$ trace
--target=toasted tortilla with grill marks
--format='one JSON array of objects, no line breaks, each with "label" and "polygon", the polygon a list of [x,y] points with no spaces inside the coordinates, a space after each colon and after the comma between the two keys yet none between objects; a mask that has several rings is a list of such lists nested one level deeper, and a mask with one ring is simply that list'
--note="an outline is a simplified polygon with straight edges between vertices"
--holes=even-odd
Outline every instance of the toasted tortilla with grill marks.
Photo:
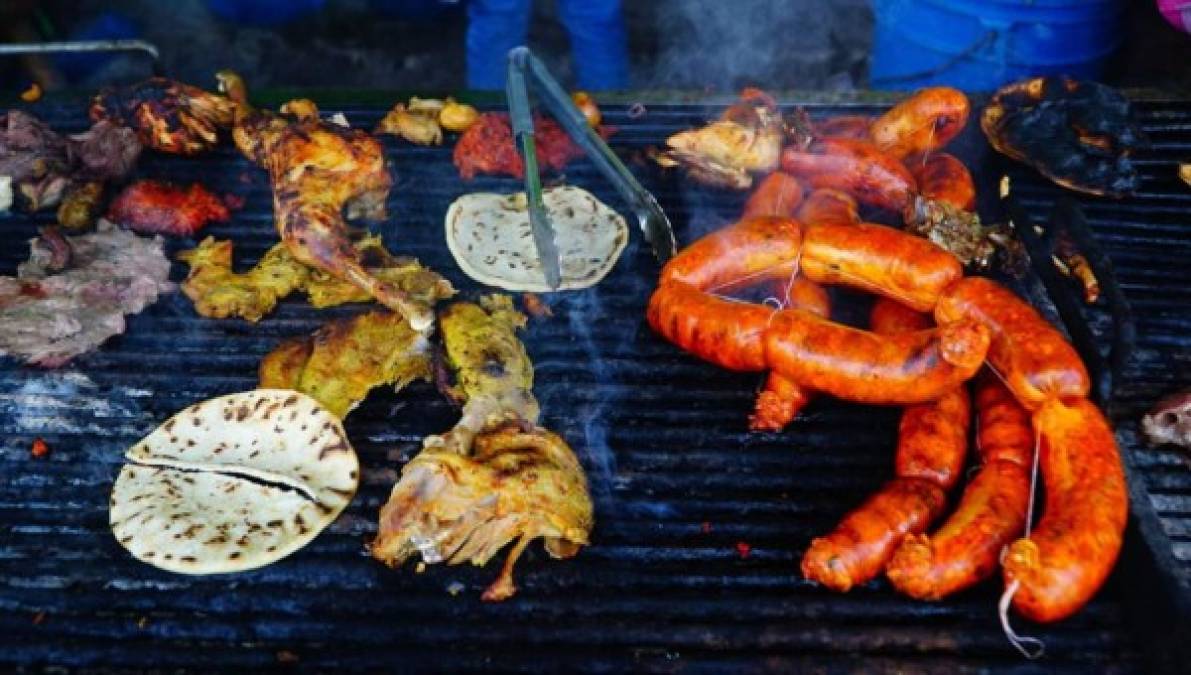
[{"label": "toasted tortilla with grill marks", "polygon": [[194,575],[247,570],[273,562],[306,545],[348,505],[358,486],[359,462],[337,417],[309,397],[294,391],[263,389],[218,397],[192,405],[172,417],[125,453],[129,463],[122,470],[112,491],[110,522],[116,539],[138,559],[166,570]]},{"label": "toasted tortilla with grill marks", "polygon": [[[445,223],[447,243],[457,263],[468,276],[484,284],[513,291],[549,292],[532,235],[525,192],[506,195],[491,193],[475,193],[459,197],[448,209]],[[572,185],[543,190],[543,201],[554,232],[560,260],[561,276],[560,290],[586,289],[602,280],[615,264],[628,241],[628,228],[624,218],[587,191]]]}]

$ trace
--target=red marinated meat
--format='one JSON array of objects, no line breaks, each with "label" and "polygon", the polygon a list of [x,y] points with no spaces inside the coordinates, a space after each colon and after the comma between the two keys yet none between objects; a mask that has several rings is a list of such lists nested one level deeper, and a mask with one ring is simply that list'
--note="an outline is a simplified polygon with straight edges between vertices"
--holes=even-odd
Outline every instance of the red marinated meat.
[{"label": "red marinated meat", "polygon": [[229,210],[224,202],[201,185],[196,183],[185,189],[180,187],[149,180],[142,180],[132,184],[113,200],[108,215],[108,219],[141,233],[192,236],[210,221],[223,222],[230,218]]},{"label": "red marinated meat", "polygon": [[[478,174],[502,174],[520,178],[524,176],[523,164],[515,146],[508,115],[503,113],[485,113],[461,135],[455,147],[453,160],[463,179],[470,180]],[[584,152],[567,136],[565,131],[553,120],[535,114],[534,119],[536,156],[541,169],[559,171]],[[596,131],[606,140],[615,130],[607,126],[599,126]]]}]

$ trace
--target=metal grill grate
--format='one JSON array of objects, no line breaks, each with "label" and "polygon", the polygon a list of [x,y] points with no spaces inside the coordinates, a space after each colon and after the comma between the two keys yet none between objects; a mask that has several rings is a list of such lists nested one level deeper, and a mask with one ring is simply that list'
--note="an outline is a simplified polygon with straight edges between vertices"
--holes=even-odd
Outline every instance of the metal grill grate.
[{"label": "metal grill grate", "polygon": [[[544,424],[567,437],[585,462],[598,509],[594,545],[569,562],[553,562],[536,549],[519,566],[520,595],[505,604],[483,605],[477,596],[496,570],[431,566],[423,574],[385,569],[361,550],[403,461],[413,456],[423,436],[449,426],[455,413],[429,386],[415,386],[399,395],[376,391],[346,422],[364,470],[360,493],[342,518],[303,551],[263,570],[223,577],[190,578],[161,572],[130,559],[108,533],[106,500],[125,448],[172,412],[196,400],[254,386],[257,361],[280,340],[360,307],[315,312],[295,298],[257,325],[199,318],[182,295],[169,296],[129,322],[128,332],[64,370],[45,372],[3,363],[0,373],[0,662],[92,669],[262,669],[293,660],[308,669],[388,667],[412,670],[724,671],[771,670],[975,672],[989,670],[1140,671],[1145,648],[1126,611],[1139,572],[1121,570],[1086,611],[1056,626],[1024,627],[1048,641],[1044,663],[1024,664],[1002,637],[994,609],[1000,584],[991,583],[935,605],[906,600],[879,580],[840,596],[803,582],[795,567],[805,545],[885,480],[891,469],[897,411],[820,400],[784,434],[749,434],[743,427],[759,377],[728,373],[688,357],[652,334],[642,316],[657,267],[637,232],[613,275],[593,290],[558,297],[555,318],[533,322],[525,338],[535,364]],[[1181,224],[1191,193],[1174,182],[1173,160],[1191,148],[1191,103],[1153,103],[1141,108],[1158,148],[1145,162],[1146,194],[1128,202],[1085,201],[1085,208],[1139,315],[1139,353],[1124,384],[1120,437],[1134,447],[1135,474],[1170,540],[1161,543],[1182,566],[1164,570],[1185,582],[1191,575],[1191,476],[1184,456],[1135,448],[1135,418],[1157,395],[1188,380],[1187,340],[1191,242]],[[454,197],[473,190],[519,190],[517,180],[458,182],[447,149],[424,149],[386,140],[396,178],[383,235],[392,250],[417,256],[467,291],[478,290],[456,268],[442,244],[441,216]],[[235,239],[238,265],[252,263],[275,241],[266,176],[226,148],[197,160],[146,155],[138,173],[240,194],[248,199],[231,223],[211,227],[205,234]],[[699,190],[643,170],[640,174],[675,222],[682,244],[729,219],[739,211],[740,196]],[[705,106],[651,105],[644,119],[629,120],[626,107],[605,106],[605,119],[621,128],[612,144],[628,154],[705,118]],[[0,218],[0,273],[11,274],[27,252],[23,243],[50,214]],[[1054,192],[1020,170],[1021,199],[1041,222]],[[565,177],[618,207],[618,198],[589,166],[578,164]],[[58,128],[82,127],[82,112],[44,105],[36,111]],[[970,132],[958,149],[971,163],[992,163],[982,142]],[[370,129],[381,110],[348,110],[350,122]],[[27,449],[38,435],[54,448],[48,459],[32,460]],[[1155,542],[1133,535],[1128,546],[1141,549]]]}]

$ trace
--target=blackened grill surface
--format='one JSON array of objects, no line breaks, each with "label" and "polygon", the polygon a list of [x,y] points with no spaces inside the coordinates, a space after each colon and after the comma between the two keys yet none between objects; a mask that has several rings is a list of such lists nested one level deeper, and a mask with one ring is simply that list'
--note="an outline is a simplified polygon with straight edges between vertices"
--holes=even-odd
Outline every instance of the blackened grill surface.
[{"label": "blackened grill surface", "polygon": [[[435,566],[389,570],[367,556],[362,547],[402,463],[416,452],[421,437],[448,427],[457,413],[427,385],[396,394],[376,391],[345,422],[364,469],[360,493],[342,518],[304,550],[258,572],[193,578],[165,573],[130,559],[108,533],[107,498],[125,448],[177,409],[204,398],[253,387],[259,358],[285,337],[307,333],[330,317],[359,312],[360,305],[316,312],[296,297],[258,324],[200,318],[181,294],[171,295],[129,321],[128,332],[62,370],[41,371],[0,362],[0,663],[103,671],[298,667],[465,671],[726,671],[1131,672],[1143,669],[1144,644],[1126,609],[1133,580],[1120,570],[1092,604],[1068,622],[1044,627],[1015,623],[1048,642],[1045,661],[1026,663],[1004,640],[994,611],[1000,583],[990,583],[938,604],[900,598],[881,580],[838,596],[801,580],[796,564],[807,544],[889,477],[898,411],[821,400],[783,434],[747,434],[744,424],[759,377],[729,373],[692,359],[652,334],[642,317],[657,266],[635,230],[628,250],[609,278],[593,290],[553,297],[555,318],[532,321],[525,338],[535,363],[544,424],[564,435],[584,459],[598,509],[594,545],[567,563],[549,560],[536,545],[518,569],[519,595],[504,604],[483,604],[478,595],[497,570]],[[1140,319],[1140,353],[1126,379],[1118,427],[1180,568],[1172,570],[1184,584],[1191,575],[1191,475],[1184,455],[1138,447],[1135,418],[1159,395],[1188,382],[1187,307],[1191,300],[1190,238],[1182,231],[1191,193],[1176,182],[1173,161],[1191,151],[1191,104],[1142,104],[1143,120],[1157,147],[1142,159],[1146,191],[1131,201],[1085,200],[1089,219],[1113,260]],[[388,220],[375,226],[393,251],[417,256],[468,292],[480,290],[458,271],[443,244],[441,218],[452,199],[471,190],[519,190],[516,180],[483,178],[463,184],[450,164],[449,148],[425,149],[386,139],[395,177]],[[237,265],[252,264],[275,240],[266,176],[226,147],[197,160],[146,155],[138,173],[246,196],[245,208],[203,233],[235,240]],[[726,222],[739,210],[740,196],[704,190],[635,165],[675,223],[680,244]],[[629,120],[626,107],[605,106],[605,118],[620,129],[612,144],[627,156],[711,115],[704,106],[649,105],[645,118]],[[51,214],[0,218],[0,273],[11,274],[28,251],[24,243]],[[1022,199],[1041,223],[1056,192],[1026,170],[1014,170]],[[620,209],[620,201],[589,165],[579,162],[565,176]],[[82,112],[45,105],[35,110],[59,129],[82,128]],[[1000,166],[970,129],[958,153],[971,163]],[[351,123],[371,129],[381,110],[348,110]],[[51,444],[50,456],[34,460],[28,450],[37,435]],[[171,253],[192,242],[171,242]]]}]

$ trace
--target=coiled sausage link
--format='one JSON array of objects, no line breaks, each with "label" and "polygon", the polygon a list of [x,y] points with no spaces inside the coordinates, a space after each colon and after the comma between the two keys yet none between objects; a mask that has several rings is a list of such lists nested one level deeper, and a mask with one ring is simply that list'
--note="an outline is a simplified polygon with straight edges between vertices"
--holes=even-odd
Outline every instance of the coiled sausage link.
[{"label": "coiled sausage link", "polygon": [[[839,591],[846,591],[855,585],[867,582],[880,573],[905,535],[923,531],[940,513],[946,501],[946,493],[957,481],[966,452],[970,405],[965,387],[961,383],[935,401],[907,407],[899,426],[894,478],[858,508],[847,514],[829,535],[813,540],[802,560],[801,567],[804,576]],[[928,317],[885,300],[874,305],[871,325],[878,334],[893,334],[918,330],[930,323]]]},{"label": "coiled sausage link", "polygon": [[886,573],[894,587],[909,596],[927,600],[937,600],[969,587],[993,575],[999,566],[999,557],[1004,547],[1023,530],[1027,514],[1034,440],[1029,414],[996,377],[985,371],[977,380],[975,391],[978,425],[977,444],[983,465],[966,487],[957,508],[934,535],[908,535],[901,544],[887,566]]},{"label": "coiled sausage link", "polygon": [[966,277],[943,292],[935,309],[935,321],[941,325],[963,319],[979,321],[991,331],[992,340],[988,353],[989,364],[1003,379],[1018,401],[1029,410],[1036,409],[1044,403],[1060,398],[1085,397],[1091,385],[1087,370],[1072,345],[1032,307],[1012,292],[997,283],[983,277]]},{"label": "coiled sausage link", "polygon": [[1128,499],[1122,463],[1112,430],[1100,411],[1087,398],[1064,400],[1050,399],[1033,413],[1033,424],[1040,437],[1040,469],[1046,488],[1046,500],[1042,516],[1032,534],[1011,544],[1004,560],[1004,581],[1008,585],[1018,584],[1012,604],[1023,616],[1040,623],[1064,619],[1082,608],[1103,584],[1114,565],[1121,547],[1128,511]]},{"label": "coiled sausage link", "polygon": [[[883,225],[862,223],[851,225],[825,225],[809,228],[805,235],[800,263],[804,274],[813,281],[826,284],[841,284],[869,291],[897,301],[917,311],[929,311],[934,309],[942,292],[963,277],[962,265],[954,255],[929,241]],[[964,317],[958,317],[938,324],[942,325]]]}]

